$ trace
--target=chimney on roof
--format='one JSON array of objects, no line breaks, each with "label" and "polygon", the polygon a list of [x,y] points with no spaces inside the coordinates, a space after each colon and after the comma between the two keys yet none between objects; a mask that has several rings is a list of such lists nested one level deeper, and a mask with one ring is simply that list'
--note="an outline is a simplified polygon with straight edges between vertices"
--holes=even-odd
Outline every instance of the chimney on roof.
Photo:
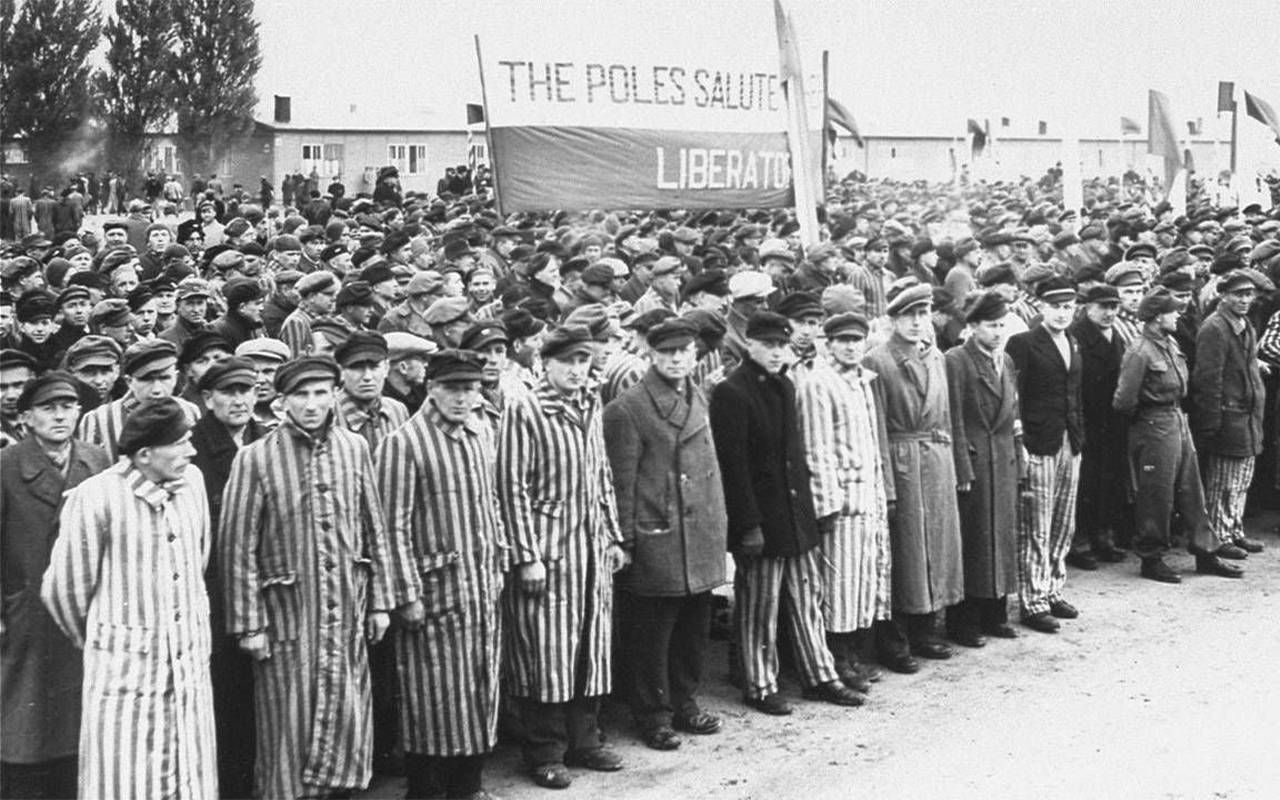
[{"label": "chimney on roof", "polygon": [[277,123],[288,124],[291,120],[291,98],[288,96],[282,96],[276,95],[274,98],[274,121]]}]

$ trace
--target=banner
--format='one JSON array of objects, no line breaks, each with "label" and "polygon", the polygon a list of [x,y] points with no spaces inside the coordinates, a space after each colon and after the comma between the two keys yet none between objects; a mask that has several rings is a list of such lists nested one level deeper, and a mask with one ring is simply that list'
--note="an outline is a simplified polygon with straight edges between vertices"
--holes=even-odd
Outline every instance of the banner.
[{"label": "banner", "polygon": [[[688,41],[630,31],[613,43],[503,39],[491,34],[476,37],[498,200],[503,212],[562,209],[765,208],[794,206],[787,132],[787,105],[779,72],[779,54],[771,17],[763,5],[757,25],[747,27],[734,48],[709,53],[720,43],[690,25]],[[813,161],[821,159],[823,107],[821,75],[806,76],[807,90]],[[811,168],[821,197],[821,164]]]}]

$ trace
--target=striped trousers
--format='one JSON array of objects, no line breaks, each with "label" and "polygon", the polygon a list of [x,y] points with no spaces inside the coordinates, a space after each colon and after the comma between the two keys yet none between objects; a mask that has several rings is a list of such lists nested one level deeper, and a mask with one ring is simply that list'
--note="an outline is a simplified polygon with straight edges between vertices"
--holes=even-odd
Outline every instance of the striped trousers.
[{"label": "striped trousers", "polygon": [[1021,495],[1019,506],[1018,569],[1019,595],[1022,615],[1026,617],[1049,611],[1050,602],[1060,600],[1066,577],[1065,561],[1074,536],[1077,487],[1080,457],[1073,454],[1066,435],[1057,454],[1047,456],[1028,454],[1028,487]]},{"label": "striped trousers", "polygon": [[1255,457],[1232,457],[1213,454],[1204,454],[1201,459],[1207,518],[1210,529],[1220,544],[1230,544],[1245,537],[1243,518],[1248,490],[1252,481],[1255,465]]},{"label": "striped trousers", "polygon": [[779,661],[777,647],[777,629],[780,607],[797,651],[796,665],[807,688],[838,680],[833,658],[826,644],[822,603],[823,575],[815,548],[799,556],[743,558],[735,555],[735,600],[739,645],[748,699],[758,699],[777,692]]}]

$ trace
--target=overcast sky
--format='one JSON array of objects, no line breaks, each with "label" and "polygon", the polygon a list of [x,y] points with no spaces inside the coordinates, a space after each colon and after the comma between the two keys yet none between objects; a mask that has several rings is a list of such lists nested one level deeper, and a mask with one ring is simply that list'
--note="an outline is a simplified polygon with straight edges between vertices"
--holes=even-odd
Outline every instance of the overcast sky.
[{"label": "overcast sky", "polygon": [[[1011,117],[1014,131],[1031,134],[1043,118],[1053,134],[1074,127],[1078,136],[1116,135],[1121,115],[1133,117],[1146,129],[1148,87],[1169,93],[1180,121],[1204,117],[1207,135],[1228,136],[1229,122],[1215,118],[1217,80],[1233,80],[1280,108],[1280,3],[1273,0],[1158,0],[1076,0],[1072,2],[976,0],[788,0],[807,65],[817,66],[822,49],[830,51],[830,94],[850,106],[865,134],[946,134],[963,130],[965,119]],[[264,63],[258,87],[266,104],[275,93],[316,100],[344,109],[357,102],[380,118],[408,105],[462,122],[463,104],[481,99],[472,34],[498,30],[567,43],[655,33],[689,38],[693,53],[702,37],[736,40],[747,27],[773,25],[771,0],[647,0],[643,2],[474,0],[258,0]]]}]

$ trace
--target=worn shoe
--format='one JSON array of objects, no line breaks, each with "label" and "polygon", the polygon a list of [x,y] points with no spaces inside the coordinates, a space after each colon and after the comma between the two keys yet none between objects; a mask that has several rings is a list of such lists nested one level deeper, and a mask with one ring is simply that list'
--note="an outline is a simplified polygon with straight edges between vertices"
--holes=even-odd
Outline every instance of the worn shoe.
[{"label": "worn shoe", "polygon": [[985,635],[990,637],[1010,639],[1018,638],[1018,634],[1014,628],[1006,623],[999,623],[985,626],[982,631]]},{"label": "worn shoe", "polygon": [[1242,568],[1236,565],[1225,562],[1217,555],[1211,554],[1207,555],[1196,555],[1196,572],[1202,574],[1213,575],[1230,578],[1242,578],[1244,573]]},{"label": "worn shoe", "polygon": [[620,771],[623,766],[623,758],[612,750],[602,746],[583,750],[569,751],[565,757],[565,765],[584,768],[596,771],[607,772]]},{"label": "worn shoe", "polygon": [[1055,633],[1059,631],[1060,627],[1060,623],[1048,612],[1040,612],[1022,618],[1022,624],[1027,627],[1042,633]]},{"label": "worn shoe", "polygon": [[922,657],[935,660],[945,660],[951,658],[954,651],[948,646],[942,642],[931,640],[925,640],[912,645],[911,648],[913,653]]},{"label": "worn shoe", "polygon": [[975,629],[967,627],[953,632],[948,636],[952,641],[964,647],[973,648],[980,648],[985,646],[986,642],[985,638]]},{"label": "worn shoe", "polygon": [[1236,546],[1251,554],[1261,553],[1264,549],[1264,545],[1261,541],[1247,537],[1242,537],[1233,542]]},{"label": "worn shoe", "polygon": [[710,735],[718,732],[721,727],[721,720],[718,716],[702,711],[697,711],[693,713],[677,715],[673,718],[672,727],[676,730],[697,735]]},{"label": "worn shoe", "polygon": [[749,697],[745,699],[746,704],[756,710],[769,715],[778,716],[791,715],[792,707],[776,692],[760,698],[753,698]]},{"label": "worn shoe", "polygon": [[838,680],[825,683],[806,689],[803,696],[807,699],[816,700],[842,706],[855,707],[863,705],[865,699],[863,695],[851,689]]},{"label": "worn shoe", "polygon": [[641,737],[646,746],[654,750],[669,751],[678,749],[683,742],[672,727],[663,725],[652,728],[643,732]]},{"label": "worn shoe", "polygon": [[1099,562],[1114,563],[1124,562],[1127,556],[1125,551],[1113,546],[1108,547],[1096,548],[1092,553]]},{"label": "worn shoe", "polygon": [[[1176,584],[1182,581],[1180,574],[1167,565],[1161,558],[1151,558],[1142,560],[1140,572],[1141,576],[1158,582]],[[1197,562],[1202,558],[1217,558],[1211,555],[1206,556],[1197,556]]]},{"label": "worn shoe", "polygon": [[1248,552],[1237,544],[1233,543],[1228,543],[1220,546],[1214,551],[1214,555],[1222,559],[1239,560],[1245,560],[1248,556]]},{"label": "worn shoe", "polygon": [[1050,602],[1050,613],[1055,617],[1062,619],[1076,619],[1079,615],[1079,611],[1072,605],[1064,600],[1056,600]]},{"label": "worn shoe", "polygon": [[1091,553],[1086,551],[1073,551],[1068,553],[1065,559],[1066,564],[1075,568],[1087,571],[1092,571],[1097,570],[1099,566],[1097,557]]},{"label": "worn shoe", "polygon": [[914,674],[918,672],[920,668],[918,661],[908,652],[898,652],[882,655],[880,658],[883,665],[887,668],[895,672],[903,674]]},{"label": "worn shoe", "polygon": [[554,762],[537,765],[531,768],[530,774],[535,784],[543,788],[556,789],[566,789],[572,784],[572,776],[564,764]]},{"label": "worn shoe", "polygon": [[870,691],[870,682],[857,671],[847,664],[837,665],[837,672],[841,681],[844,685],[857,692],[866,693]]}]

